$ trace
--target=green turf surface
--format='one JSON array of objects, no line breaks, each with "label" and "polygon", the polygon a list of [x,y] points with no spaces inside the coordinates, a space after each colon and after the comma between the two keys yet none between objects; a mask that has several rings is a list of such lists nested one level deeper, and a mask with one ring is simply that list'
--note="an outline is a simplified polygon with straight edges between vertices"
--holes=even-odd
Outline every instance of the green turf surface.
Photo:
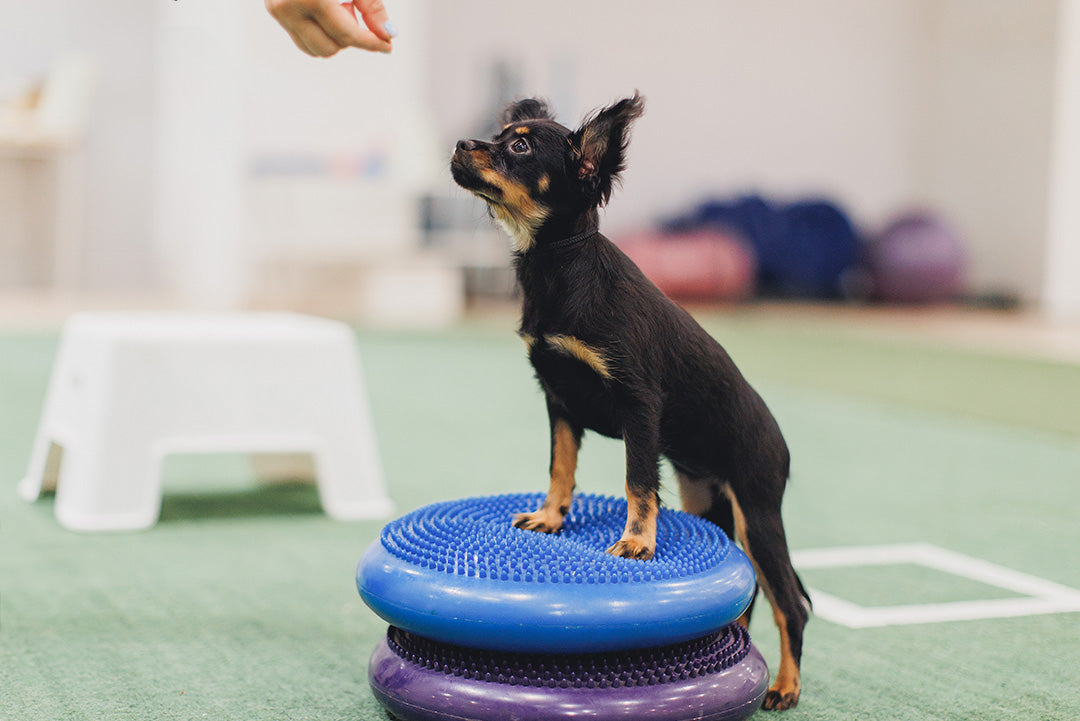
[{"label": "green turf surface", "polygon": [[[385,627],[360,601],[352,581],[355,563],[382,523],[337,523],[321,514],[314,490],[300,486],[254,487],[243,458],[176,459],[168,465],[162,521],[148,532],[86,535],[62,531],[52,517],[52,501],[22,504],[13,491],[25,467],[55,346],[53,337],[0,337],[0,719],[386,719],[366,687],[366,656]],[[793,477],[784,510],[793,549],[924,541],[1080,589],[1080,368],[903,344],[886,344],[779,323],[710,314],[704,322],[727,346],[777,414],[793,452]],[[402,511],[446,497],[545,488],[547,425],[543,403],[511,326],[488,323],[444,334],[361,333],[359,337],[390,494]],[[1080,719],[1080,613],[1020,618],[853,630],[814,618],[807,628],[803,700],[787,720]],[[807,570],[807,582],[864,605],[998,598],[1009,593],[924,569],[896,566],[867,570]],[[622,491],[622,448],[617,442],[587,436],[578,475],[581,490],[616,494]],[[772,667],[779,656],[769,613],[759,609],[750,631]]]}]

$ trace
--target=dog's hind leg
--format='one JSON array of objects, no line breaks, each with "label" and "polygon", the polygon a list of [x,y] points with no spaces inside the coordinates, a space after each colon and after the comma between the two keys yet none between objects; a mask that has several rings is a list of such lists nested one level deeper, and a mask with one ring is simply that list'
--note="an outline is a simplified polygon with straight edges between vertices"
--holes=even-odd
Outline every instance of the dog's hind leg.
[{"label": "dog's hind leg", "polygon": [[549,470],[550,482],[548,493],[540,509],[534,512],[517,514],[512,521],[515,527],[542,532],[553,533],[561,529],[565,517],[569,510],[574,487],[578,453],[580,448],[582,429],[574,424],[558,411],[550,398],[548,402],[551,442]]},{"label": "dog's hind leg", "polygon": [[[675,466],[675,474],[678,482],[682,508],[685,512],[702,517],[718,526],[733,542],[737,540],[735,525],[735,517],[732,503],[723,491],[719,481],[707,478],[697,478]],[[747,608],[737,620],[744,628],[748,627],[759,588],[755,586],[753,595]]]},{"label": "dog's hind leg", "polygon": [[741,503],[729,484],[724,484],[723,489],[732,507],[737,535],[755,568],[759,584],[772,606],[774,620],[779,630],[781,659],[774,682],[766,694],[763,704],[764,709],[783,710],[797,705],[801,689],[800,666],[804,628],[808,618],[808,597],[791,563],[778,502],[772,503],[746,499]]}]

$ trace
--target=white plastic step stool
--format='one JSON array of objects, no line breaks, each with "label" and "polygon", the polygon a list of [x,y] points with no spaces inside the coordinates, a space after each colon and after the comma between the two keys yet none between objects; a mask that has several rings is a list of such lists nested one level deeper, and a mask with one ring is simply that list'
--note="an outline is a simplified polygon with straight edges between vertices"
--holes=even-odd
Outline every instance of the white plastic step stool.
[{"label": "white plastic step stool", "polygon": [[309,454],[322,506],[331,517],[344,520],[382,518],[394,511],[385,488],[354,335],[343,323],[299,315],[271,313],[204,315],[157,313],[81,313],[65,323],[27,473],[19,486],[20,497],[33,502],[46,490],[56,489],[55,514],[61,525],[72,530],[111,530],[147,528],[155,523],[161,510],[161,463],[168,454],[195,453]]}]

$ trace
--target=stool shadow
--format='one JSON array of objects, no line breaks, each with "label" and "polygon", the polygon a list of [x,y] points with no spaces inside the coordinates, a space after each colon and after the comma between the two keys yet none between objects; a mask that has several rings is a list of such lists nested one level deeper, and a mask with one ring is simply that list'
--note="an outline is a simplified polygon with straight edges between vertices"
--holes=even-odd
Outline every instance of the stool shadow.
[{"label": "stool shadow", "polygon": [[186,520],[311,515],[323,513],[317,487],[309,483],[290,482],[265,484],[243,489],[173,493],[167,491],[163,497],[159,522],[182,521]]}]

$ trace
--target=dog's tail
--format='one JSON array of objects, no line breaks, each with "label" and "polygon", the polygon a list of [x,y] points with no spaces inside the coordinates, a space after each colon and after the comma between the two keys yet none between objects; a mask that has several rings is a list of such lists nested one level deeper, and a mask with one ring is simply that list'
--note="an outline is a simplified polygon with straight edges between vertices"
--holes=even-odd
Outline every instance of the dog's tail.
[{"label": "dog's tail", "polygon": [[797,572],[794,574],[798,587],[800,593],[804,599],[809,610],[813,611],[813,603],[810,595],[803,584]]}]

